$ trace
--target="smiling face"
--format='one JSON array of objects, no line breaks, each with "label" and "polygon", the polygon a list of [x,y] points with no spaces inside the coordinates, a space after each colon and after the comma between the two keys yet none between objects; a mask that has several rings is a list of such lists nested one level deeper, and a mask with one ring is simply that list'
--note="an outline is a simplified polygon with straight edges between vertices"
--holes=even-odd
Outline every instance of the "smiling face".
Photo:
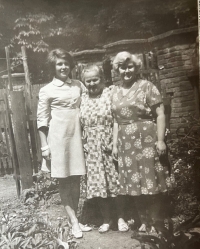
[{"label": "smiling face", "polygon": [[57,58],[56,60],[55,67],[55,77],[63,81],[64,81],[68,78],[70,71],[71,71],[69,62],[66,60],[61,58]]},{"label": "smiling face", "polygon": [[122,80],[123,82],[123,83],[127,84],[135,80],[136,72],[136,68],[133,62],[129,61],[129,62],[124,63],[120,65],[119,64],[119,69],[118,69]]},{"label": "smiling face", "polygon": [[92,70],[90,71],[86,71],[84,74],[84,82],[86,87],[87,87],[89,94],[90,95],[94,97],[97,96],[102,93],[102,91],[104,87],[104,85],[101,78],[99,74],[96,70]]}]

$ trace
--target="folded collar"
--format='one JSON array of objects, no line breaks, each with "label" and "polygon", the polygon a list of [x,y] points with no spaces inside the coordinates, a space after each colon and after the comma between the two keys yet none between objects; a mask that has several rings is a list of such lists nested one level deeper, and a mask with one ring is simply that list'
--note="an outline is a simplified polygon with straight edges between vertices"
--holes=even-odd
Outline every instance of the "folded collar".
[{"label": "folded collar", "polygon": [[72,83],[72,80],[69,78],[64,82],[54,77],[53,82],[52,80],[53,85],[60,87],[61,86],[65,84],[65,83],[70,84]]}]

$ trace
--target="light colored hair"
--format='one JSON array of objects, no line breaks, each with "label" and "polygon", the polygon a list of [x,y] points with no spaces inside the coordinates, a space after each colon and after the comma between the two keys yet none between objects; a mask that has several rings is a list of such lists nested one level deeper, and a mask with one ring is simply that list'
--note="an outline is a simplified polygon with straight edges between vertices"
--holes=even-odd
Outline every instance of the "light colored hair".
[{"label": "light colored hair", "polygon": [[88,65],[82,70],[81,74],[81,78],[84,83],[85,81],[85,73],[88,72],[92,71],[96,71],[101,79],[101,81],[104,80],[104,75],[103,71],[101,67],[94,64],[90,65]]},{"label": "light colored hair", "polygon": [[119,68],[121,64],[122,65],[128,62],[133,62],[134,65],[136,69],[136,73],[137,72],[141,69],[142,65],[142,61],[141,60],[137,55],[129,53],[130,52],[124,51],[123,52],[119,52],[115,57],[113,61],[113,69],[117,72],[119,72]]}]

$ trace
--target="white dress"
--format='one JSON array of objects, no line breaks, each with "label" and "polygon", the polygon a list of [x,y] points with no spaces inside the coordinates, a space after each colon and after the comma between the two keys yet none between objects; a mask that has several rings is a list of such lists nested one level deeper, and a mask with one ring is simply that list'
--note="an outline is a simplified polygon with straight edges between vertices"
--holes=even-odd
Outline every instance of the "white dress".
[{"label": "white dress", "polygon": [[83,175],[86,173],[83,149],[81,135],[81,129],[79,117],[79,108],[81,99],[81,95],[85,92],[85,87],[80,81],[71,79],[68,78],[66,82],[54,78],[52,82],[40,89],[37,116],[37,124],[38,128],[44,126],[49,127],[48,138],[48,142],[51,153],[51,161],[42,160],[42,170],[46,171],[47,169],[51,171],[51,177],[64,178],[73,175]]}]

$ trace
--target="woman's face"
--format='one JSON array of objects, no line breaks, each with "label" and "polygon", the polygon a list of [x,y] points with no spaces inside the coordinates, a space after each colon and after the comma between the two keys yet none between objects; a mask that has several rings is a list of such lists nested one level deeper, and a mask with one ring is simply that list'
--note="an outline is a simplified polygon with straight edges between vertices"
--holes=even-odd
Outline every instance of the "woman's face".
[{"label": "woman's face", "polygon": [[59,80],[65,81],[68,77],[69,74],[71,70],[70,69],[70,65],[68,61],[64,59],[60,58],[59,57],[56,61],[55,66],[55,74],[56,78],[61,79]]},{"label": "woman's face", "polygon": [[84,75],[84,81],[85,85],[88,90],[89,94],[93,96],[97,96],[97,95],[101,94],[102,91],[104,87],[104,85],[101,80],[101,77],[100,77],[98,72],[94,70],[93,71],[85,72]]},{"label": "woman's face", "polygon": [[136,72],[135,71],[135,66],[133,62],[129,62],[125,63],[119,66],[119,71],[121,78],[124,84],[125,83],[129,83],[133,81],[135,77]]}]

